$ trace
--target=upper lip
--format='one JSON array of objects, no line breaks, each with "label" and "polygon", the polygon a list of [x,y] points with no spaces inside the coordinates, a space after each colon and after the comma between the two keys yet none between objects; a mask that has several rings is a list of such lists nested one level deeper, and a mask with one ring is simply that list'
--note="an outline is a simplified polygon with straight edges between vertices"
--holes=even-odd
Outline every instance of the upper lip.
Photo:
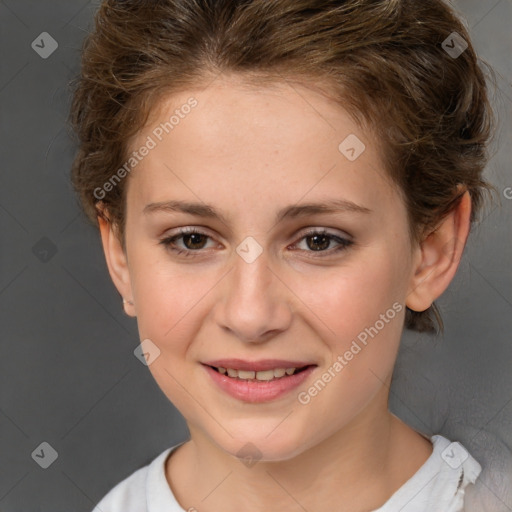
[{"label": "upper lip", "polygon": [[301,368],[307,366],[314,365],[314,363],[303,361],[296,361],[277,359],[269,359],[254,361],[250,361],[239,359],[219,359],[205,362],[203,364],[214,367],[219,367],[239,370],[248,371],[262,371],[280,368]]}]

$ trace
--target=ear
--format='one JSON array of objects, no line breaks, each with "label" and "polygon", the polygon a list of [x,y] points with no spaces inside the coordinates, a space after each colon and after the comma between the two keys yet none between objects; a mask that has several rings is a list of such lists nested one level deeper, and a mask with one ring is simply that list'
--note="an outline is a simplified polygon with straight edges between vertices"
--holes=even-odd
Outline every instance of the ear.
[{"label": "ear", "polygon": [[456,206],[428,236],[419,244],[415,254],[415,264],[405,304],[411,310],[420,312],[428,309],[437,298],[446,290],[453,278],[458,268],[469,233],[470,227],[471,199],[470,193],[466,191]]},{"label": "ear", "polygon": [[108,220],[98,215],[98,220],[104,253],[110,275],[114,284],[124,300],[123,305],[126,314],[135,318],[135,307],[133,303],[133,295],[127,259],[126,255],[118,236],[116,227]]}]

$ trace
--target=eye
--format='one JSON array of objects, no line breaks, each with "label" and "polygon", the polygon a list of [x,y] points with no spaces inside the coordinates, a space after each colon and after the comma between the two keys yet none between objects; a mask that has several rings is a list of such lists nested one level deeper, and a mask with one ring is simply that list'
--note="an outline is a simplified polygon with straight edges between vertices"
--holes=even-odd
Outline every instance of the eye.
[{"label": "eye", "polygon": [[[327,255],[331,255],[347,248],[353,244],[353,240],[336,235],[325,230],[316,228],[308,231],[298,240],[302,243],[305,243],[307,249],[298,249],[302,252],[309,253],[322,253],[318,255],[310,254],[314,257],[322,257]],[[200,253],[205,247],[210,236],[194,228],[190,228],[181,228],[177,234],[165,238],[158,242],[177,255],[182,255],[187,257],[196,255],[193,253]],[[339,246],[329,249],[329,248],[334,241]],[[180,247],[177,242],[181,240],[185,248]]]},{"label": "eye", "polygon": [[[194,228],[182,228],[177,234],[163,239],[159,242],[177,255],[192,256],[192,252],[197,252],[204,248],[206,239],[210,238],[208,235]],[[182,239],[185,249],[178,248],[176,242],[181,239]]]},{"label": "eye", "polygon": [[[300,240],[305,242],[305,246],[310,250],[304,249],[298,249],[303,252],[314,253],[322,253],[318,255],[314,254],[310,256],[317,257],[322,257],[331,255],[347,248],[353,244],[354,241],[329,232],[323,229],[314,228],[303,234],[302,238]],[[333,241],[339,245],[327,251]]]}]

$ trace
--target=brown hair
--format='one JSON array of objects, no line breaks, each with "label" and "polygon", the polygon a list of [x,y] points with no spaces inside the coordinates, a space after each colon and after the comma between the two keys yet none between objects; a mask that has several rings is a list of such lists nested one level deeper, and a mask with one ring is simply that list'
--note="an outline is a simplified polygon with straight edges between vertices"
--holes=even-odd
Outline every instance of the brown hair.
[{"label": "brown hair", "polygon": [[[252,83],[268,84],[289,79],[324,87],[358,122],[376,135],[387,173],[397,185],[407,207],[411,239],[417,242],[455,207],[461,196],[459,186],[469,191],[472,201],[472,223],[481,207],[484,191],[492,189],[480,176],[488,158],[487,148],[494,123],[484,77],[465,27],[443,0],[104,0],[96,14],[94,31],[84,41],[81,75],[76,79],[70,119],[79,139],[79,149],[72,167],[72,180],[87,215],[96,222],[101,202],[123,241],[126,184],[122,181],[99,200],[95,194],[127,160],[130,139],[144,126],[162,95],[206,84],[221,73],[237,74]],[[442,331],[443,323],[435,304],[422,313],[406,309],[405,327],[419,331],[436,331],[434,317]],[[452,33],[457,32],[468,46],[459,56],[450,54],[443,42],[448,40],[449,48],[455,46]]]}]

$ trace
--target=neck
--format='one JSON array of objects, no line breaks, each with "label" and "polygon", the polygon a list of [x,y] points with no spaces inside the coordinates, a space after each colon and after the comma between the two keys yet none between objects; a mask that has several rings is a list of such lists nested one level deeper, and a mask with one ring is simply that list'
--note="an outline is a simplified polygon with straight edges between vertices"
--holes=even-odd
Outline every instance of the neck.
[{"label": "neck", "polygon": [[252,512],[275,510],[318,510],[322,508],[333,510],[367,511],[378,508],[419,469],[433,451],[431,443],[387,411],[387,407],[368,407],[349,425],[289,460],[268,462],[260,461],[249,467],[221,449],[201,432],[191,428],[191,440],[178,449],[167,461],[166,471],[167,479],[176,498],[185,510],[194,509],[202,512],[246,510]]}]

